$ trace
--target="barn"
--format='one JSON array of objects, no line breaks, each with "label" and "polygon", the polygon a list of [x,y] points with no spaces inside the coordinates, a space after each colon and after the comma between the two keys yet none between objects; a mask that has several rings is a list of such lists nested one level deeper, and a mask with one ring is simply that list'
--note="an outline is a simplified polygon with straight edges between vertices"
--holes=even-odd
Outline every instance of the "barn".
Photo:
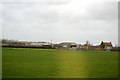
[{"label": "barn", "polygon": [[63,42],[55,45],[53,46],[57,49],[61,49],[72,50],[77,50],[79,47],[80,46],[73,42]]}]

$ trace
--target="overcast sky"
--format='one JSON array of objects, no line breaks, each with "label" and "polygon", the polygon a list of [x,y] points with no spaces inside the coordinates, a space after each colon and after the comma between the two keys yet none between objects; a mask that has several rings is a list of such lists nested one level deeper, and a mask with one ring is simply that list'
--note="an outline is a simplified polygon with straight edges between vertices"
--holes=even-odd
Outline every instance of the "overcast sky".
[{"label": "overcast sky", "polygon": [[102,0],[42,0],[38,2],[8,2],[2,3],[2,38],[13,39],[21,40],[38,41],[51,41],[51,40],[56,43],[66,41],[70,41],[82,44],[87,40],[88,40],[93,44],[98,44],[102,41],[111,41],[115,46],[118,42],[118,3],[116,2],[111,2],[111,0],[107,0],[107,3]]}]

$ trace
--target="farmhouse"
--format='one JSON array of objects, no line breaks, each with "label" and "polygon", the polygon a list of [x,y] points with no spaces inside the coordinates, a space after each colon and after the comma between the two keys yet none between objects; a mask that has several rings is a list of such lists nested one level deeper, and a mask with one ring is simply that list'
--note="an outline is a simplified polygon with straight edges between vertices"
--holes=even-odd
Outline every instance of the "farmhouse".
[{"label": "farmhouse", "polygon": [[104,42],[102,41],[100,45],[100,46],[103,50],[110,51],[111,50],[113,46],[111,42]]}]

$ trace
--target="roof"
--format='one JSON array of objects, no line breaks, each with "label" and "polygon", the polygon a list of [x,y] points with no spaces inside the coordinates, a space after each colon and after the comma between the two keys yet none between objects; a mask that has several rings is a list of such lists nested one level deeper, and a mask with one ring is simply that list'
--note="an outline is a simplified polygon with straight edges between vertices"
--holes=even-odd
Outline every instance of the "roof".
[{"label": "roof", "polygon": [[110,42],[103,42],[102,40],[101,45],[108,46],[112,46],[112,43]]},{"label": "roof", "polygon": [[59,44],[67,45],[69,44],[72,45],[76,45],[76,43],[74,42],[63,42]]}]

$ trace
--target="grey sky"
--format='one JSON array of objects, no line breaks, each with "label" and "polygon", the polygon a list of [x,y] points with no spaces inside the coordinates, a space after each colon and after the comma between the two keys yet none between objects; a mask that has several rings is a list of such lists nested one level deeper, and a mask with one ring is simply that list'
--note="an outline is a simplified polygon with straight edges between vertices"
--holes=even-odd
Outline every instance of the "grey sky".
[{"label": "grey sky", "polygon": [[54,42],[73,41],[79,43],[85,43],[86,40],[88,40],[93,44],[99,44],[101,40],[106,41],[111,41],[115,44],[117,44],[118,40],[118,9],[117,5],[118,6],[117,2],[109,2],[105,2],[98,0],[98,2],[94,0],[58,0],[50,0],[52,1],[46,0],[41,0],[41,2],[10,2],[2,3],[2,38],[15,39],[21,40],[38,41],[48,41],[52,40]]}]

